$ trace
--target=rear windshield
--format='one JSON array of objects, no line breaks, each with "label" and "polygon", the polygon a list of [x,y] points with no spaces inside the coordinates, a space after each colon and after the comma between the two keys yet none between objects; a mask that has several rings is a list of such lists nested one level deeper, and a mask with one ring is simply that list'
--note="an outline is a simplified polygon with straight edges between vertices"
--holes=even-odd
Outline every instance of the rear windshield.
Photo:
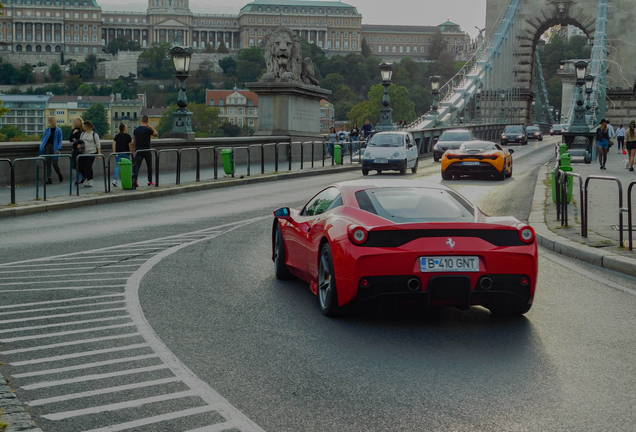
[{"label": "rear windshield", "polygon": [[470,136],[468,132],[444,132],[439,139],[439,141],[466,141],[470,140]]},{"label": "rear windshield", "polygon": [[536,132],[540,131],[540,128],[535,126],[530,126],[525,129],[529,132]]},{"label": "rear windshield", "polygon": [[508,133],[522,133],[524,132],[523,127],[519,126],[509,126],[504,130]]},{"label": "rear windshield", "polygon": [[404,146],[404,135],[400,134],[375,134],[370,140],[368,144],[369,147],[400,147]]},{"label": "rear windshield", "polygon": [[495,145],[491,143],[477,142],[475,143],[464,143],[461,148],[464,150],[477,150],[481,151],[484,150],[491,150],[495,149]]},{"label": "rear windshield", "polygon": [[372,189],[356,192],[356,199],[361,209],[397,223],[459,222],[473,222],[475,211],[474,207],[458,194],[452,191],[423,188],[383,188],[381,189]]}]

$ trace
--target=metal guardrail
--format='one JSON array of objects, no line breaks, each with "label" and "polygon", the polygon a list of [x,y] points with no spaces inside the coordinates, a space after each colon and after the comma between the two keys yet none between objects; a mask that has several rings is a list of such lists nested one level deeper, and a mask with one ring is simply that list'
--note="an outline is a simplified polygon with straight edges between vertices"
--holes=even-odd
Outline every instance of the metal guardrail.
[{"label": "metal guardrail", "polygon": [[632,190],[636,184],[636,180],[634,180],[628,185],[627,196],[628,230],[629,244],[629,250],[632,251],[633,249],[633,218],[632,195]]},{"label": "metal guardrail", "polygon": [[107,173],[108,179],[107,177],[108,192],[112,191],[111,190],[111,179],[110,175],[111,171],[111,161],[113,156],[117,157],[115,156],[127,155],[131,157],[131,161],[133,164],[133,169],[134,171],[134,166],[133,153],[131,152],[114,152],[109,155],[106,166],[107,166]]},{"label": "metal guardrail", "polygon": [[15,175],[13,162],[9,159],[3,159],[5,158],[1,159],[0,158],[0,163],[8,163],[9,167],[10,175],[10,200],[11,204],[16,204],[16,198],[15,193],[16,195],[15,184]]},{"label": "metal guardrail", "polygon": [[[72,177],[73,167],[72,156],[68,154],[46,154],[44,155],[40,155],[40,157],[47,158],[53,158],[57,157],[58,158],[60,157],[69,159],[69,196],[72,196],[72,190],[73,182]],[[45,171],[46,169],[46,163],[45,165]]]},{"label": "metal guardrail", "polygon": [[[21,158],[14,159],[13,161],[14,177],[15,175],[15,169],[17,162],[32,161],[38,161],[36,171],[36,200],[39,200],[39,164],[40,160],[42,163],[43,173],[46,169],[45,158],[40,156],[39,157]],[[46,181],[44,181],[43,190],[43,200],[46,201]],[[14,179],[13,185],[14,193],[16,188],[15,181]]]},{"label": "metal guardrail", "polygon": [[[76,159],[78,168],[79,168],[79,162],[81,158],[93,157],[102,162],[103,173],[104,187],[104,192],[107,193],[109,192],[108,188],[106,166],[106,158],[101,154],[79,154]],[[76,180],[75,185],[76,183],[76,192],[77,196],[80,196],[79,190],[80,180],[79,182],[80,173],[78,169],[77,171]]]},{"label": "metal guardrail", "polygon": [[587,238],[587,216],[589,215],[588,210],[588,191],[590,180],[612,181],[616,182],[618,187],[619,197],[619,243],[622,248],[623,244],[623,213],[627,210],[623,208],[623,190],[621,181],[617,177],[605,176],[592,175],[587,177],[585,181],[585,185],[584,189],[585,193],[584,204],[586,218],[585,220],[584,229],[585,235],[582,236]]},{"label": "metal guardrail", "polygon": [[160,170],[160,158],[161,154],[166,153],[176,153],[177,157],[176,174],[176,185],[180,184],[181,157],[181,152],[177,149],[163,149],[156,151],[156,157],[155,184],[157,188],[159,186]]}]

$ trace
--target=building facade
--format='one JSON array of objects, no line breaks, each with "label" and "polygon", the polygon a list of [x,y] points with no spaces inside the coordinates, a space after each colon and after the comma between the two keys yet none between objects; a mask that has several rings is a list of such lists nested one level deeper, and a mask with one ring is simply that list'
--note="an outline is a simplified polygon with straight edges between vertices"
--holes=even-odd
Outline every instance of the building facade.
[{"label": "building facade", "polygon": [[11,125],[19,127],[23,133],[30,135],[38,135],[44,133],[47,126],[46,118],[47,116],[47,104],[50,98],[48,95],[0,95],[0,99],[3,103],[3,107],[9,109],[9,112],[0,117],[0,127],[6,125]]},{"label": "building facade", "polygon": [[252,127],[256,130],[258,129],[258,96],[255,92],[234,89],[236,90],[207,90],[206,99],[207,106],[218,108],[220,112],[219,116],[223,121],[240,126],[246,125]]},{"label": "building facade", "polygon": [[149,120],[149,125],[155,128],[159,126],[163,113],[169,109],[164,107],[158,108],[154,108],[144,107],[141,111],[141,116],[147,116]]},{"label": "building facade", "polygon": [[323,133],[328,133],[331,127],[335,127],[335,108],[333,104],[328,101],[324,99],[320,101],[320,128]]},{"label": "building facade", "polygon": [[125,123],[130,134],[133,130],[140,125],[140,121],[142,114],[143,104],[143,99],[129,100],[122,100],[120,94],[118,94],[113,102],[110,103],[110,115],[111,134],[116,135],[119,131],[119,127],[120,123]]},{"label": "building facade", "polygon": [[111,117],[110,107],[113,100],[112,96],[56,96],[50,97],[46,106],[47,117],[56,116],[58,125],[72,125],[73,120],[77,117],[83,117],[83,113],[94,104],[101,103],[107,109],[109,121]]}]

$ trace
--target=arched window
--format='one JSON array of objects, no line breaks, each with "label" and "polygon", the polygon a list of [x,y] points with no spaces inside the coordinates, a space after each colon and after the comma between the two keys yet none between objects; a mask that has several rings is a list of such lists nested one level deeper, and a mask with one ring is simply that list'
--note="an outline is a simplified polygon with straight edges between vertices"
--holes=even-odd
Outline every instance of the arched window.
[{"label": "arched window", "polygon": [[197,42],[195,41],[193,41],[193,48],[197,48]]},{"label": "arched window", "polygon": [[27,45],[26,47],[26,51],[28,52],[32,52],[32,47],[31,45]]},{"label": "arched window", "polygon": [[60,45],[56,45],[55,50],[55,52],[59,53],[60,51],[61,53],[61,47]]},{"label": "arched window", "polygon": [[406,53],[411,53],[411,48],[412,47],[408,46],[406,48]]},{"label": "arched window", "polygon": [[16,47],[16,51],[21,52],[22,50],[22,45],[18,44]]},{"label": "arched window", "polygon": [[404,53],[404,47],[402,46],[399,47],[399,52],[402,53]]},{"label": "arched window", "polygon": [[45,51],[47,52],[51,52],[51,47],[52,46],[48,45],[45,47]]},{"label": "arched window", "polygon": [[382,53],[382,46],[378,46],[378,53]]},{"label": "arched window", "polygon": [[39,45],[37,45],[36,48],[36,52],[41,52],[42,50],[41,46]]},{"label": "arched window", "polygon": [[392,48],[392,52],[395,53],[396,53],[397,49],[396,50],[396,46],[393,46]]}]

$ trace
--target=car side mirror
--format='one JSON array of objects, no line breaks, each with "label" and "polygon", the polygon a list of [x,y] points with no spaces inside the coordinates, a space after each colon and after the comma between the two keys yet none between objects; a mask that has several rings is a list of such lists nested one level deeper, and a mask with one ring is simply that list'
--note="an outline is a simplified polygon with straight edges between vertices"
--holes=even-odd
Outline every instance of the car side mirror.
[{"label": "car side mirror", "polygon": [[513,151],[515,150],[511,149],[507,151],[510,153],[508,154],[512,154],[515,152]]},{"label": "car side mirror", "polygon": [[289,208],[288,207],[284,207],[278,209],[274,211],[274,215],[276,218],[283,219],[288,219],[291,217],[291,213]]},{"label": "car side mirror", "polygon": [[434,144],[437,144],[439,140],[439,138],[435,138],[434,140]]}]

